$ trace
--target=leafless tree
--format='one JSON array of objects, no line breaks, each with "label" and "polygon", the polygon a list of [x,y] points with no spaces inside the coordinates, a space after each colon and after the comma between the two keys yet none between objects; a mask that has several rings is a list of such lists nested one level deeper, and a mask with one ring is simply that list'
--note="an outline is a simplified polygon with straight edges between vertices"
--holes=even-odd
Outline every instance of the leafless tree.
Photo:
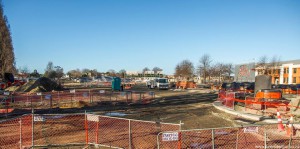
[{"label": "leafless tree", "polygon": [[188,60],[183,60],[183,61],[176,65],[175,70],[175,75],[176,77],[180,77],[188,79],[188,80],[194,76],[194,66],[192,62]]},{"label": "leafless tree", "polygon": [[229,63],[225,64],[225,75],[227,80],[228,78],[228,81],[230,81],[231,75],[233,72],[233,68],[234,68],[232,63]]},{"label": "leafless tree", "polygon": [[116,75],[116,71],[112,69],[109,69],[107,72],[108,75],[113,76],[115,77]]},{"label": "leafless tree", "polygon": [[162,71],[162,69],[158,67],[155,67],[151,70],[154,71],[155,75],[156,74],[160,71]]},{"label": "leafless tree", "polygon": [[277,67],[279,66],[280,58],[276,56],[273,56],[268,63],[268,58],[267,56],[263,56],[261,57],[260,57],[258,61],[256,66],[256,70],[257,70],[259,74],[270,75],[272,70],[278,69]]},{"label": "leafless tree", "polygon": [[200,76],[202,76],[204,80],[204,83],[206,83],[206,79],[208,75],[208,71],[210,66],[212,62],[212,60],[210,56],[211,55],[205,54],[200,58],[199,63],[200,63],[198,67],[198,70],[200,74]]},{"label": "leafless tree", "polygon": [[18,72],[23,74],[27,75],[31,72],[30,71],[27,66],[22,66],[24,67],[19,67]]},{"label": "leafless tree", "polygon": [[259,74],[267,74],[267,70],[266,72],[267,66],[267,60],[268,60],[267,56],[263,55],[265,56],[261,56],[258,61],[256,66],[256,70],[257,69]]},{"label": "leafless tree", "polygon": [[70,77],[71,78],[80,78],[82,75],[82,71],[81,73],[80,69],[75,69],[77,70],[71,70],[67,73]]},{"label": "leafless tree", "polygon": [[146,67],[142,70],[143,74],[147,71],[149,71],[151,70],[147,67]]},{"label": "leafless tree", "polygon": [[125,69],[121,69],[119,72],[119,77],[124,78],[126,77],[126,70]]}]

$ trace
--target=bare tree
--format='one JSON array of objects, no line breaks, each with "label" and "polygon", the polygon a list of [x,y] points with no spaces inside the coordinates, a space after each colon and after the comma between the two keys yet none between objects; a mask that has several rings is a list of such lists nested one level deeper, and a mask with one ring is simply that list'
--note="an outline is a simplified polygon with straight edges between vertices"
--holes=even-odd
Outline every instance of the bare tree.
[{"label": "bare tree", "polygon": [[109,69],[107,72],[108,75],[112,76],[116,76],[116,71],[112,69]]},{"label": "bare tree", "polygon": [[160,71],[162,71],[162,69],[158,67],[155,67],[151,70],[155,72],[153,73],[156,74]]},{"label": "bare tree", "polygon": [[81,73],[80,69],[75,69],[77,70],[70,70],[67,74],[72,78],[78,78],[82,76],[82,71]]},{"label": "bare tree", "polygon": [[270,75],[272,70],[278,69],[279,64],[280,60],[280,58],[276,56],[273,56],[268,63],[268,58],[267,56],[263,56],[261,57],[260,57],[257,63],[256,68],[256,69],[260,75],[261,74]]},{"label": "bare tree", "polygon": [[119,72],[119,75],[121,78],[125,78],[126,76],[126,70],[125,69],[121,69]]},{"label": "bare tree", "polygon": [[55,67],[56,76],[54,76],[58,79],[62,78],[64,74],[63,69],[63,68],[59,66],[55,66],[54,69]]},{"label": "bare tree", "polygon": [[27,66],[22,66],[24,67],[19,67],[18,72],[23,74],[28,75],[30,71]]},{"label": "bare tree", "polygon": [[225,75],[226,77],[230,82],[231,75],[233,72],[233,64],[232,63],[229,63],[225,64],[225,69],[224,67],[225,71]]},{"label": "bare tree", "polygon": [[46,77],[53,79],[56,77],[56,70],[55,72],[53,62],[49,61],[46,67],[44,75]]},{"label": "bare tree", "polygon": [[92,69],[94,70],[90,70],[91,76],[91,77],[95,77],[98,76],[98,72],[97,69]]},{"label": "bare tree", "polygon": [[263,55],[265,56],[262,56],[260,57],[256,66],[256,70],[257,69],[259,74],[267,74],[267,70],[266,72],[267,66],[267,60],[268,60],[267,56]]},{"label": "bare tree", "polygon": [[280,57],[274,56],[273,56],[270,61],[268,67],[268,74],[272,74],[271,73],[270,71],[274,70],[279,69],[279,67]]},{"label": "bare tree", "polygon": [[183,60],[183,61],[176,65],[175,70],[175,76],[178,77],[182,77],[188,79],[188,80],[194,76],[194,66],[192,62],[188,60]]},{"label": "bare tree", "polygon": [[143,74],[147,71],[149,71],[151,70],[147,67],[146,67],[142,70]]},{"label": "bare tree", "polygon": [[211,55],[205,54],[200,58],[199,63],[200,63],[198,67],[198,70],[200,74],[200,76],[202,76],[204,80],[204,83],[206,83],[206,79],[208,75],[208,71],[210,66],[212,62],[212,60],[210,56]]}]

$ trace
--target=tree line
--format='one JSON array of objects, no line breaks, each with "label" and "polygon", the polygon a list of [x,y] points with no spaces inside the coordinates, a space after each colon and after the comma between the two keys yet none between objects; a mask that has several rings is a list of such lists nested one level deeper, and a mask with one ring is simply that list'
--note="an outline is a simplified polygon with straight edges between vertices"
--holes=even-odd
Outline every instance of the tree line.
[{"label": "tree line", "polygon": [[214,62],[213,61],[210,55],[206,54],[200,57],[199,62],[200,63],[196,66],[189,60],[184,60],[178,63],[175,68],[175,77],[182,79],[193,80],[195,76],[199,76],[203,79],[203,83],[211,82],[211,78],[218,78],[219,82],[226,81],[230,81],[231,77],[230,77],[233,71],[233,65],[232,63],[228,63]]},{"label": "tree line", "polygon": [[[63,68],[61,66],[57,66],[53,64],[54,63],[50,61],[47,65],[45,70],[44,74],[39,74],[35,69],[32,73],[26,66],[22,67],[20,67],[16,70],[20,73],[26,75],[24,76],[33,77],[43,77],[41,76],[47,77],[53,79],[59,79],[63,77],[66,73],[70,78],[90,77],[95,77],[105,75],[109,76],[125,78],[127,75],[127,71],[124,69],[118,70],[120,71],[116,71],[113,69],[109,69],[109,70],[105,72],[101,72],[96,69],[86,69],[88,68],[80,69],[74,69],[69,71],[65,73]],[[155,74],[160,72],[164,70],[158,67],[154,67],[152,70]],[[148,71],[152,71],[147,67],[145,67],[142,71],[143,75],[144,74]]]}]

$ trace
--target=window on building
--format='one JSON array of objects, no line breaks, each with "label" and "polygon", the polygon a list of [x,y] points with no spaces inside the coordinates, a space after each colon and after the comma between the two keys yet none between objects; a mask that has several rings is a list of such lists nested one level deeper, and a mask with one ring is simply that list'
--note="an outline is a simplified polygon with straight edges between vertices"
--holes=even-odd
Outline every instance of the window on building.
[{"label": "window on building", "polygon": [[284,74],[286,74],[286,68],[284,68]]},{"label": "window on building", "polygon": [[297,68],[293,68],[293,73],[297,73]]},{"label": "window on building", "polygon": [[289,68],[287,68],[287,73],[289,73]]},{"label": "window on building", "polygon": [[289,78],[285,79],[287,80],[286,83],[290,82],[289,81]]},{"label": "window on building", "polygon": [[284,77],[283,79],[283,83],[286,83],[286,78]]},{"label": "window on building", "polygon": [[296,83],[296,77],[293,77],[293,83]]}]

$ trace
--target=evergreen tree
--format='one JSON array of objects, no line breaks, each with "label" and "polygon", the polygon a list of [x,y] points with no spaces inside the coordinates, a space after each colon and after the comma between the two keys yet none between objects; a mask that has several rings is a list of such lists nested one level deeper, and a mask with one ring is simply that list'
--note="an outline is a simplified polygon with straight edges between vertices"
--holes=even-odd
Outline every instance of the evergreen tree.
[{"label": "evergreen tree", "polygon": [[1,0],[0,3],[0,72],[1,70],[0,75],[3,76],[5,72],[6,73],[15,73],[16,71],[15,62],[14,49],[12,44],[12,40],[10,31],[10,27],[6,17],[3,12],[3,8]]}]

